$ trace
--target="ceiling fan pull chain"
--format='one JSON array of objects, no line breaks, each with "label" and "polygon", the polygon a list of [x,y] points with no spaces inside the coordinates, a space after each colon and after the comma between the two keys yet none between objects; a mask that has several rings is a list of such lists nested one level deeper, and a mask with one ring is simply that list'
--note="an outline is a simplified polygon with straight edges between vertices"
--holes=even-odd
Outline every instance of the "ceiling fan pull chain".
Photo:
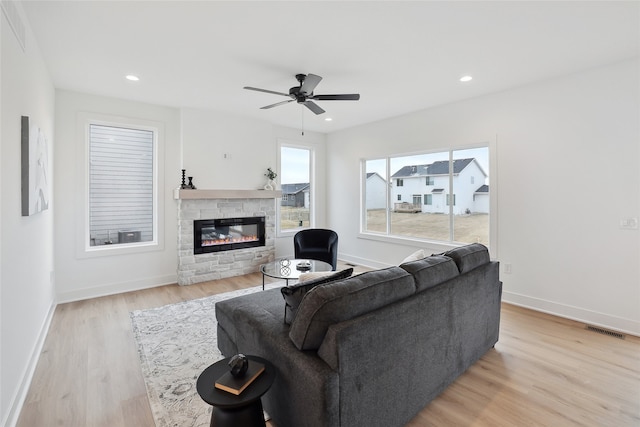
[{"label": "ceiling fan pull chain", "polygon": [[301,106],[300,110],[301,112],[301,133],[303,137],[304,135],[304,110]]}]

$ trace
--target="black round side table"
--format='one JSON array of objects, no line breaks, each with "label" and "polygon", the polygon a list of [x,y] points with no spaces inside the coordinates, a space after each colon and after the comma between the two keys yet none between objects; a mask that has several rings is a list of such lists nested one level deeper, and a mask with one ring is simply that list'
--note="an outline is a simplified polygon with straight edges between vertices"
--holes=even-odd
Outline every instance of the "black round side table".
[{"label": "black round side table", "polygon": [[237,395],[215,388],[215,382],[224,374],[229,371],[228,363],[230,358],[226,358],[215,363],[206,368],[198,377],[196,386],[198,393],[203,400],[214,407],[212,414],[210,427],[235,427],[239,426],[256,427],[266,427],[261,400],[261,396],[271,387],[275,377],[275,370],[272,364],[264,358],[248,355],[249,362],[256,361],[265,365],[265,371],[239,395]]}]

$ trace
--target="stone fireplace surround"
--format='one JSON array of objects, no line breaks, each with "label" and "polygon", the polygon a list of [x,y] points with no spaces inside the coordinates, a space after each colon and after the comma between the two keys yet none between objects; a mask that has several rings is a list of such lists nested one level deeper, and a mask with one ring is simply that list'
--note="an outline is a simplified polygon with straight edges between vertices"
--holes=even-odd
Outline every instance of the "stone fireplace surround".
[{"label": "stone fireplace surround", "polygon": [[[281,191],[253,190],[175,190],[174,197],[178,203],[178,285],[187,285],[257,272],[260,265],[275,259],[275,231],[276,201],[281,195]],[[265,246],[261,247],[194,255],[193,221],[197,219],[210,219],[240,217],[252,217],[255,216],[265,216]]]}]

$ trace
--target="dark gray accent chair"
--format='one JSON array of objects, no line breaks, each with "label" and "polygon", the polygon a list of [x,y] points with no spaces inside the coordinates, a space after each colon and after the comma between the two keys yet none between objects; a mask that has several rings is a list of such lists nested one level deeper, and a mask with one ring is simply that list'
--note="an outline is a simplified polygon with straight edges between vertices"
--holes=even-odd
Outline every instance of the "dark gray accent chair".
[{"label": "dark gray accent chair", "polygon": [[326,229],[306,229],[298,232],[294,237],[294,254],[296,259],[309,259],[323,261],[332,265],[332,270],[336,271],[337,265],[338,243],[338,236],[335,231]]}]

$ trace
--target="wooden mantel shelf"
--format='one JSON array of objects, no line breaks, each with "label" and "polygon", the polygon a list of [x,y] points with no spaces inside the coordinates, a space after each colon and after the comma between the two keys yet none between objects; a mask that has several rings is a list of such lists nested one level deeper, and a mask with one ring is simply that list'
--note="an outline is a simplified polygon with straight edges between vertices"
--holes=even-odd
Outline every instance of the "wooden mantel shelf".
[{"label": "wooden mantel shelf", "polygon": [[226,199],[273,199],[282,197],[282,192],[278,190],[275,191],[263,190],[202,190],[174,189],[174,199]]}]

